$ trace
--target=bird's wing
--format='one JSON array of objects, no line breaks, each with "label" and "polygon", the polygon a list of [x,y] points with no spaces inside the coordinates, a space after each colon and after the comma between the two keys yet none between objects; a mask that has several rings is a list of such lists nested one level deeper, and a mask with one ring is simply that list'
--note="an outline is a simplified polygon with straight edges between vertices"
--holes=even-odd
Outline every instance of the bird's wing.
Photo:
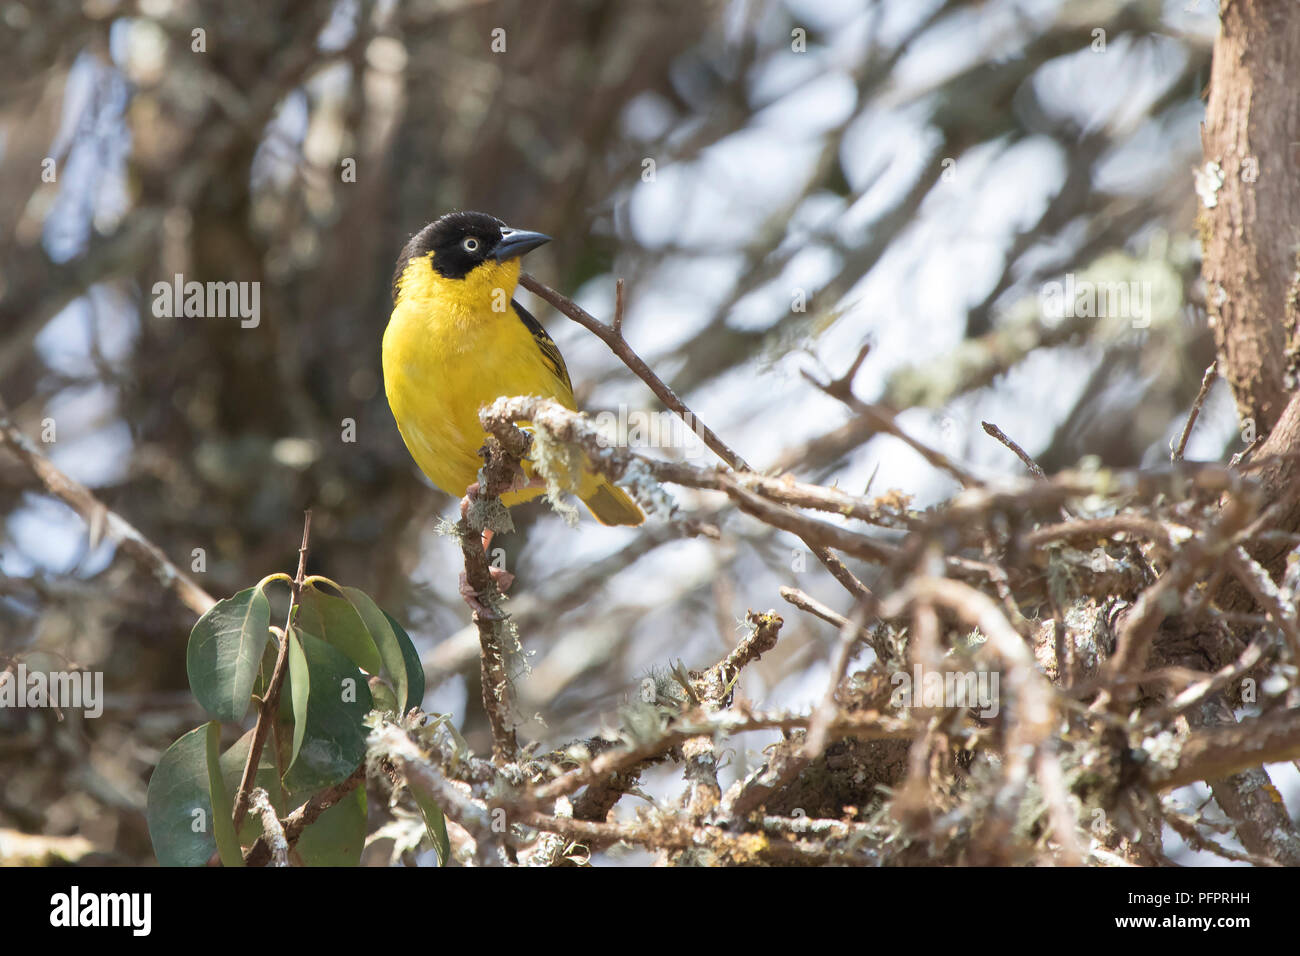
[{"label": "bird's wing", "polygon": [[516,301],[512,300],[512,305],[517,315],[533,337],[545,363],[558,380],[562,382],[569,393],[572,394],[572,384],[560,351],[538,320]]}]

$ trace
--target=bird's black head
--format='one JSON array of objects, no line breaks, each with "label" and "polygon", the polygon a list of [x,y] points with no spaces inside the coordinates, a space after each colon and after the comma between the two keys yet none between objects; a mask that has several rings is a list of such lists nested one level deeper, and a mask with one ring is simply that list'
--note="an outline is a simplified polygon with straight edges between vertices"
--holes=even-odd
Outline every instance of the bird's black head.
[{"label": "bird's black head", "polygon": [[449,279],[464,279],[471,271],[484,262],[500,262],[518,257],[548,241],[550,237],[540,233],[513,229],[497,218],[480,212],[464,211],[446,214],[425,227],[408,241],[397,261],[393,282],[393,292],[396,299],[399,282],[407,266],[416,259],[427,256],[435,273]]}]

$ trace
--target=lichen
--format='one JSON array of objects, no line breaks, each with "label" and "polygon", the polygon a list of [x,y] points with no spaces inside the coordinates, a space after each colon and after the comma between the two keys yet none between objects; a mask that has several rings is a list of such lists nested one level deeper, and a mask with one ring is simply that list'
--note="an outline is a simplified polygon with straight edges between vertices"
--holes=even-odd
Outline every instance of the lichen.
[{"label": "lichen", "polygon": [[1217,204],[1217,194],[1226,181],[1223,171],[1219,163],[1213,160],[1208,160],[1204,166],[1194,170],[1195,190],[1204,207],[1213,209]]}]

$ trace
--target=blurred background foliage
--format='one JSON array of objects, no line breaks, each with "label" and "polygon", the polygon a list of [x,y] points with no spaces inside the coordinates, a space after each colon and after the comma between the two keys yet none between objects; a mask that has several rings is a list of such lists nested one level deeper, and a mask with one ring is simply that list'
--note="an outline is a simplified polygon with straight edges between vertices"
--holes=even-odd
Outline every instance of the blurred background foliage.
[{"label": "blurred background foliage", "polygon": [[[33,440],[55,426],[41,450],[220,598],[295,563],[302,510],[314,509],[310,570],[368,591],[406,625],[425,655],[429,710],[450,712],[472,744],[484,745],[476,639],[457,591],[458,547],[435,528],[455,504],[424,482],[403,447],[383,397],[379,360],[394,258],[408,235],[447,209],[481,209],[557,239],[528,259],[528,271],[608,318],[616,276],[627,279],[629,341],[748,462],[859,491],[897,489],[927,506],[955,488],[901,443],[880,436],[802,378],[801,369],[840,375],[866,341],[875,346],[854,381],[859,395],[893,406],[905,428],[985,474],[1018,473],[1021,465],[978,428],[994,420],[1051,471],[1091,455],[1115,467],[1164,460],[1214,350],[1203,313],[1191,183],[1216,16],[1213,2],[1144,0],[773,0],[602,2],[598,0],[0,0],[0,395],[6,415]],[[108,861],[149,862],[143,788],[161,747],[203,718],[186,690],[184,644],[195,615],[10,459],[0,455],[0,655],[46,652],[106,674],[106,715],[0,712],[0,828],[85,839]],[[596,729],[654,668],[708,665],[734,643],[746,608],[772,608],[783,583],[844,604],[794,539],[745,519],[709,495],[682,491],[680,504],[721,524],[721,541],[684,540],[665,527],[571,529],[539,503],[518,508],[507,563],[518,574],[511,605],[532,669],[518,681],[524,736],[550,746]],[[779,648],[745,673],[743,693],[767,706],[805,706],[823,692],[833,628],[790,611]],[[659,411],[653,397],[592,336],[524,296],[561,345],[586,409]],[[1048,315],[1042,290],[1068,273],[1098,281],[1145,281],[1160,289],[1147,323]],[[261,320],[156,317],[152,288],[180,273],[186,280],[260,282]],[[1217,459],[1242,446],[1223,385],[1213,391],[1188,457]],[[733,753],[723,784],[752,765],[752,751]]]}]

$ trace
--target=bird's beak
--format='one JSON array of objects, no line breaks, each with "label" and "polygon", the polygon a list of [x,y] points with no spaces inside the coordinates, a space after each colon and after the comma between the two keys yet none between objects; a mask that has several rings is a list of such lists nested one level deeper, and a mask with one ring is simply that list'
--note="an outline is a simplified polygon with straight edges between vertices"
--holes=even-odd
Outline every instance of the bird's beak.
[{"label": "bird's beak", "polygon": [[542,233],[505,227],[502,231],[502,237],[495,249],[493,255],[499,262],[519,257],[536,248],[550,241],[552,238]]}]

